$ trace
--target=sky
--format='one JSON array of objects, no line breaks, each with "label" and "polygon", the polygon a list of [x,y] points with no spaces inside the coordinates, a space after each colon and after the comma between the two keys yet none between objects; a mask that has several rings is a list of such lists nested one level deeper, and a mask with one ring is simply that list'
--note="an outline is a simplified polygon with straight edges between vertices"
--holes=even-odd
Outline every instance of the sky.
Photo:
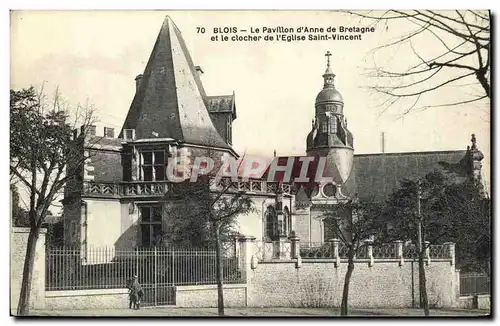
[{"label": "sky", "polygon": [[[118,134],[130,106],[135,90],[135,76],[143,72],[165,16],[169,15],[181,31],[194,62],[203,68],[202,82],[208,95],[236,94],[237,118],[233,126],[233,145],[237,152],[270,157],[275,149],[278,155],[303,155],[315,110],[314,101],[323,84],[322,75],[326,67],[325,53],[330,50],[332,71],[336,74],[335,85],[344,98],[344,113],[354,137],[355,154],[381,152],[380,133],[385,132],[386,152],[464,150],[470,143],[471,134],[475,132],[478,146],[485,155],[483,170],[489,186],[490,135],[489,100],[458,107],[434,108],[401,116],[404,105],[397,105],[382,113],[379,98],[375,98],[365,87],[374,81],[367,77],[367,68],[372,68],[374,63],[368,54],[370,50],[393,39],[412,27],[407,23],[391,23],[385,28],[377,28],[375,32],[363,34],[361,41],[255,42],[211,42],[214,28],[235,27],[239,29],[270,27],[315,27],[364,26],[369,25],[343,13],[323,11],[257,11],[253,12],[209,11],[26,11],[11,13],[11,55],[10,88],[17,89],[44,84],[45,91],[51,93],[57,87],[70,104],[90,102],[97,108],[100,121],[97,125],[98,134],[102,135],[104,126],[114,127]],[[454,99],[478,91],[475,87],[467,86],[446,88],[427,97],[425,103],[441,103],[443,99]],[[377,59],[400,68],[413,59],[410,52],[398,51]],[[438,51],[437,44],[428,39],[419,39],[414,45],[421,57],[430,57]]]}]

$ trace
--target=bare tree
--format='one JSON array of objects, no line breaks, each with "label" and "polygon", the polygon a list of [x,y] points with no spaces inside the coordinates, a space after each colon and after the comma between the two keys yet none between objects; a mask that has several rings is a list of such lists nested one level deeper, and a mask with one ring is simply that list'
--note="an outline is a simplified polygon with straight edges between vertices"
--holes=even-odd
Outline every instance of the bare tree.
[{"label": "bare tree", "polygon": [[80,173],[80,167],[87,158],[79,146],[75,146],[78,140],[73,139],[74,135],[73,131],[77,125],[81,125],[83,131],[79,136],[79,141],[85,141],[86,134],[95,121],[92,107],[78,105],[75,112],[71,112],[76,117],[71,124],[70,110],[57,90],[53,101],[49,102],[42,89],[39,93],[32,87],[18,91],[10,90],[10,167],[11,183],[16,183],[27,191],[29,198],[28,212],[30,233],[29,233],[20,295],[17,312],[18,316],[29,314],[29,305],[33,267],[37,242],[41,228],[52,204],[63,187]]},{"label": "bare tree", "polygon": [[[446,107],[472,103],[491,98],[490,72],[491,68],[490,22],[492,13],[485,11],[463,10],[447,11],[417,10],[411,11],[390,10],[386,11],[348,11],[349,14],[360,18],[360,22],[370,22],[372,27],[388,30],[402,27],[399,22],[408,22],[404,26],[411,26],[410,30],[402,32],[399,36],[373,49],[370,53],[373,57],[375,67],[368,70],[368,75],[374,78],[374,83],[368,87],[376,94],[382,95],[380,105],[385,110],[398,102],[405,107],[403,115],[412,111],[435,107]],[[466,87],[472,92],[463,98],[456,98],[437,103],[426,101],[427,96],[446,87]],[[377,57],[385,63],[379,66]],[[397,56],[397,64],[393,61]]]},{"label": "bare tree", "polygon": [[[195,154],[190,160],[195,160],[187,163],[192,166],[187,170],[197,174],[197,178],[189,174],[184,176],[185,180],[175,185],[165,196],[166,203],[176,201],[179,205],[168,211],[170,216],[181,216],[181,220],[173,221],[173,228],[179,228],[179,223],[182,231],[188,231],[183,234],[191,239],[187,243],[192,243],[195,236],[198,244],[200,239],[215,246],[216,256],[216,275],[218,294],[218,314],[224,317],[223,273],[222,246],[234,229],[237,216],[241,214],[245,214],[253,210],[253,203],[250,197],[243,192],[235,189],[233,181],[238,179],[237,172],[239,167],[234,160],[233,164],[225,165],[221,158],[223,152],[209,145],[214,143],[212,134],[206,142],[209,146]],[[229,168],[234,177],[224,177],[221,173],[225,168]]]},{"label": "bare tree", "polygon": [[342,202],[330,207],[324,212],[323,217],[326,223],[332,226],[336,236],[347,249],[348,267],[345,275],[341,305],[341,315],[346,317],[349,313],[348,306],[349,291],[350,283],[355,266],[354,261],[355,257],[367,248],[368,244],[373,243],[371,238],[378,228],[377,223],[380,210],[380,205],[369,201],[361,202],[357,199],[349,199],[348,201]]}]

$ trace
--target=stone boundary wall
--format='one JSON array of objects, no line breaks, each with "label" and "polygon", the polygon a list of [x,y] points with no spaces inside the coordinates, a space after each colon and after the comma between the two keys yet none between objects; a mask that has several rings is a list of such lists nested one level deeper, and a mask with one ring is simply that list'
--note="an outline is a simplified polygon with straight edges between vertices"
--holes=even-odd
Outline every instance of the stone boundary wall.
[{"label": "stone boundary wall", "polygon": [[[259,262],[248,275],[248,306],[261,307],[340,307],[347,264],[342,262],[339,266],[332,260],[312,260],[303,260],[301,264],[297,264],[297,260],[274,262]],[[412,273],[412,263],[405,263],[401,265],[396,261],[384,261],[378,260],[371,266],[367,263],[357,262],[351,279],[349,295],[349,307],[373,308],[378,307],[410,307],[414,304],[419,302],[418,285],[418,265],[414,264]],[[457,296],[457,286],[454,266],[450,265],[449,261],[432,261],[426,268],[429,302],[432,307],[454,307]]]},{"label": "stone boundary wall", "polygon": [[458,299],[457,306],[458,308],[467,309],[479,309],[490,310],[491,308],[491,295],[487,294],[483,294],[485,295],[463,296]]},{"label": "stone boundary wall", "polygon": [[[240,238],[237,252],[240,270],[246,277],[246,284],[228,284],[224,286],[225,302],[226,307],[241,307],[245,306],[258,307],[336,307],[340,306],[342,292],[347,263],[344,259],[302,259],[299,255],[265,261],[259,260],[256,255],[253,237]],[[418,304],[418,264],[402,259],[372,259],[356,261],[350,287],[349,303],[350,307],[410,307],[414,304]],[[128,306],[128,289],[73,290],[69,291],[45,291],[45,233],[42,231],[38,240],[32,287],[31,308],[57,310],[122,308]],[[431,308],[470,306],[469,299],[459,300],[459,271],[455,270],[454,258],[428,260],[426,264],[427,283]],[[24,228],[13,228],[11,239],[11,312],[14,313],[17,305],[22,277],[22,270],[27,242],[28,230]],[[176,286],[176,307],[215,307],[217,303],[217,285]],[[489,306],[489,297],[478,296],[472,300],[477,307]]]},{"label": "stone boundary wall", "polygon": [[[10,311],[12,315],[16,315],[20,295],[28,238],[30,228],[12,227],[10,238]],[[36,249],[34,267],[32,278],[32,282],[30,298],[30,309],[45,309],[45,247],[46,229],[42,229],[37,242]]]},{"label": "stone boundary wall", "polygon": [[45,310],[72,310],[99,309],[128,308],[129,300],[128,289],[124,288],[125,289],[107,289],[85,290],[52,291],[45,291]]},{"label": "stone boundary wall", "polygon": [[[176,307],[188,308],[189,307],[217,307],[217,285],[195,285],[191,286],[180,286],[176,287]],[[224,307],[243,307],[247,306],[247,284],[228,284],[224,286]]]}]

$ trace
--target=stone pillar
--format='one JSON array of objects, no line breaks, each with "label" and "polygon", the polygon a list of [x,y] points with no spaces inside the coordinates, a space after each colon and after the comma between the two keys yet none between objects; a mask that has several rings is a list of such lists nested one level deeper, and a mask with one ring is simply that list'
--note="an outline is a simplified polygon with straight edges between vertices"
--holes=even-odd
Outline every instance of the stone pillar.
[{"label": "stone pillar", "polygon": [[371,239],[366,242],[368,243],[367,248],[367,257],[369,260],[369,267],[372,267],[374,263],[373,251],[373,247]]},{"label": "stone pillar", "polygon": [[[23,275],[23,271],[27,246],[29,232],[29,228],[23,228],[13,227],[11,230],[10,257],[10,301],[11,313],[16,315],[17,311]],[[45,255],[46,229],[41,229],[36,246],[35,259],[33,269],[31,288],[30,301],[29,305],[30,309],[45,309]]]},{"label": "stone pillar", "polygon": [[396,248],[396,256],[399,260],[399,266],[403,266],[404,265],[403,248],[403,241],[399,240],[397,240],[396,242],[395,240]]},{"label": "stone pillar", "polygon": [[455,264],[455,243],[449,242],[443,244],[448,246],[448,252],[450,260],[450,263],[453,267]]},{"label": "stone pillar", "polygon": [[291,259],[291,244],[288,240],[286,236],[282,235],[280,235],[280,237],[277,248],[278,252],[277,253],[277,258],[280,259],[287,259],[287,260]]},{"label": "stone pillar", "polygon": [[234,235],[232,238],[232,254],[234,258],[239,259],[240,253],[239,235]]},{"label": "stone pillar", "polygon": [[257,238],[250,236],[242,236],[238,238],[239,242],[239,263],[240,269],[246,277],[248,271],[253,268],[252,259],[254,255],[255,239]]},{"label": "stone pillar", "polygon": [[298,236],[296,235],[294,231],[293,230],[290,236],[289,235],[290,245],[290,258],[295,259],[297,259],[299,256],[300,258],[300,240]]},{"label": "stone pillar", "polygon": [[429,241],[425,241],[424,247],[425,249],[425,254],[427,265],[430,264],[431,260],[430,255],[430,251],[429,247],[430,243]]},{"label": "stone pillar", "polygon": [[339,246],[339,239],[332,239],[328,241],[332,242],[331,243],[333,255],[333,259],[335,259],[335,267],[339,267],[340,263]]}]

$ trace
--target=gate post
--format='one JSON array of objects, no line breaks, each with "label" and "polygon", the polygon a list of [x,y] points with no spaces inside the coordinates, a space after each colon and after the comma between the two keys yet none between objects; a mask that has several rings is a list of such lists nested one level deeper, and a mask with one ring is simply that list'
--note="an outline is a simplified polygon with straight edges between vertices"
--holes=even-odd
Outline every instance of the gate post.
[{"label": "gate post", "polygon": [[251,236],[243,236],[239,238],[240,246],[240,266],[241,270],[245,273],[245,277],[246,279],[247,271],[250,271],[252,258],[254,254],[254,242],[256,238]]}]

